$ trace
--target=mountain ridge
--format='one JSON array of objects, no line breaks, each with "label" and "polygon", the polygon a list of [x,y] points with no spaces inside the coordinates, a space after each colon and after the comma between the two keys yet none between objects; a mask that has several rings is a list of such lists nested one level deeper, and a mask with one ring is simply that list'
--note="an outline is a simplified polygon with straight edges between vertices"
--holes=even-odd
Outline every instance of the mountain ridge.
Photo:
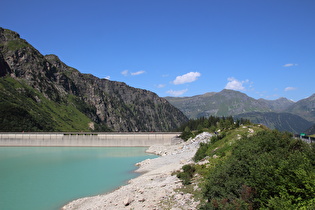
[{"label": "mountain ridge", "polygon": [[307,131],[315,122],[315,94],[305,99],[295,102],[292,101],[283,97],[275,100],[255,99],[245,94],[238,91],[224,89],[219,92],[212,92],[200,95],[189,97],[182,97],[178,98],[174,97],[165,97],[169,102],[181,110],[189,118],[194,118],[214,116],[232,116],[249,119],[256,123],[263,124],[273,129],[278,129],[282,131],[299,132]]},{"label": "mountain ridge", "polygon": [[[24,113],[36,122],[44,123],[40,116],[43,116],[52,126],[47,130],[63,130],[63,126],[76,130],[80,129],[87,130],[98,130],[105,131],[109,130],[118,131],[169,131],[176,128],[182,123],[188,120],[186,116],[180,111],[163,98],[150,91],[131,87],[124,83],[98,78],[90,74],[82,74],[76,69],[68,66],[64,63],[55,55],[43,55],[25,40],[20,38],[19,34],[7,29],[0,28],[0,76],[1,97],[6,99],[0,102],[2,113],[2,124],[10,122],[10,116],[4,112],[3,107],[10,108],[15,107],[18,112]],[[26,127],[31,130],[44,130],[46,129],[32,123],[33,128]],[[84,125],[76,125],[81,118]],[[20,99],[28,103],[25,107]],[[69,113],[72,109],[74,116]],[[19,117],[11,113],[18,120]],[[28,91],[28,96],[24,93]],[[67,124],[74,125],[69,127]],[[56,107],[59,107],[60,113]]]},{"label": "mountain ridge", "polygon": [[262,111],[271,111],[270,107],[265,103],[250,97],[245,94],[238,91],[224,89],[219,92],[212,92],[201,95],[194,96],[177,99],[176,97],[165,97],[170,103],[177,107],[189,118],[196,118],[200,117],[205,116],[207,117],[211,115],[216,116],[229,116],[233,115],[247,112]]}]

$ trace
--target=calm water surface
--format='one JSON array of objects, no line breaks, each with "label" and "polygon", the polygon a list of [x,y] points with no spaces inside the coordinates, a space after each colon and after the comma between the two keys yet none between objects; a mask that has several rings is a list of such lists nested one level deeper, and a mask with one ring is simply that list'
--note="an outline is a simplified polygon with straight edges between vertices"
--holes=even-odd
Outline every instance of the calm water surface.
[{"label": "calm water surface", "polygon": [[65,204],[70,201],[78,198],[100,194],[108,192],[122,185],[126,184],[127,180],[134,178],[139,174],[133,172],[136,168],[134,164],[148,158],[155,158],[156,156],[145,153],[146,148],[140,147],[0,147],[0,209],[21,210],[19,209],[32,210],[52,210],[59,209]]}]

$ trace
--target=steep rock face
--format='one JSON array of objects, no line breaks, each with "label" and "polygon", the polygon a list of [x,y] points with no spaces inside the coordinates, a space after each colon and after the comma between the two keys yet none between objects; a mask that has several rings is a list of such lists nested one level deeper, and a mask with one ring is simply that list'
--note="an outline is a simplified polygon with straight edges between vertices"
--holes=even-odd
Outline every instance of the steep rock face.
[{"label": "steep rock face", "polygon": [[0,66],[1,68],[0,77],[10,77],[16,80],[25,82],[32,88],[36,90],[49,100],[62,104],[72,104],[81,112],[91,119],[94,124],[103,124],[115,131],[168,131],[174,129],[187,120],[185,115],[166,100],[149,91],[130,87],[124,83],[111,81],[105,79],[101,79],[89,74],[82,74],[77,70],[64,64],[56,55],[49,55],[43,56],[16,33],[6,29],[0,28]]}]

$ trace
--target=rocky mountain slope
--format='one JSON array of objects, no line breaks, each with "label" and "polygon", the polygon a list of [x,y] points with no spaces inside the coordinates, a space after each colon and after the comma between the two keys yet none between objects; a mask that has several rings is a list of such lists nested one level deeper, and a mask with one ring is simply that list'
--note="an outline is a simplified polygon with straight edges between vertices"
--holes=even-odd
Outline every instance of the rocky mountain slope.
[{"label": "rocky mountain slope", "polygon": [[315,132],[315,124],[304,132],[308,135],[313,135],[314,138]]},{"label": "rocky mountain slope", "polygon": [[158,97],[155,93],[146,90],[130,87],[124,83],[101,79],[89,74],[82,74],[77,70],[64,64],[56,55],[48,55],[44,56],[16,33],[7,29],[0,28],[0,123],[1,131],[83,131],[169,131],[177,127],[182,123],[187,121],[187,117],[180,111],[163,98]]},{"label": "rocky mountain slope", "polygon": [[315,123],[315,94],[313,94],[313,95],[307,98],[301,100],[295,103],[288,107],[285,111],[290,113],[298,115],[306,119],[307,120],[312,122]]},{"label": "rocky mountain slope", "polygon": [[277,112],[282,112],[286,111],[287,108],[294,104],[294,102],[285,98],[281,97],[281,98],[274,100],[258,99],[261,103],[265,103],[272,111]]},{"label": "rocky mountain slope", "polygon": [[207,117],[212,116],[233,116],[245,118],[252,120],[255,123],[261,123],[273,129],[277,129],[282,131],[299,132],[303,132],[315,123],[315,94],[308,98],[295,102],[292,101],[285,98],[280,98],[276,100],[255,99],[250,97],[243,93],[232,90],[223,90],[217,93],[213,92],[191,97],[165,97],[168,101],[179,109],[190,118]]},{"label": "rocky mountain slope", "polygon": [[264,101],[260,101],[250,97],[243,93],[236,91],[224,89],[220,92],[216,93],[213,92],[191,97],[184,97],[180,98],[172,97],[165,97],[169,102],[178,108],[185,114],[190,118],[197,118],[203,116],[207,117],[211,116],[232,116],[238,114],[249,112],[265,112],[272,111],[270,105]]},{"label": "rocky mountain slope", "polygon": [[249,119],[251,122],[265,125],[271,129],[276,129],[280,131],[288,131],[296,134],[304,132],[314,124],[297,115],[292,114],[288,113],[265,112],[251,112],[249,113],[245,113],[234,116],[236,118],[240,118]]}]

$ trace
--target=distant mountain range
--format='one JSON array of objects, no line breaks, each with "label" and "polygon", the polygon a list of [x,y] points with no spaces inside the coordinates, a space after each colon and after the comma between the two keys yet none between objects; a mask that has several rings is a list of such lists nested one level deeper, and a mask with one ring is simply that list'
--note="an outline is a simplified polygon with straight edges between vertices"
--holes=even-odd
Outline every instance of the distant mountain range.
[{"label": "distant mountain range", "polygon": [[281,131],[288,131],[296,133],[304,132],[312,126],[315,122],[315,94],[305,99],[295,102],[292,101],[285,98],[280,98],[276,100],[255,99],[250,97],[245,94],[238,91],[224,89],[220,92],[212,92],[200,95],[189,97],[165,97],[168,101],[183,112],[188,118],[196,118],[204,116],[207,117],[212,115],[215,116],[233,116],[237,118],[246,118],[255,123],[261,123],[273,129],[277,129]]},{"label": "distant mountain range", "polygon": [[165,99],[159,97],[154,93],[146,90],[130,87],[124,83],[101,79],[89,74],[83,74],[64,63],[55,55],[48,55],[44,56],[25,40],[20,38],[19,34],[7,29],[0,28],[0,131],[170,131],[176,128],[189,119]]}]

